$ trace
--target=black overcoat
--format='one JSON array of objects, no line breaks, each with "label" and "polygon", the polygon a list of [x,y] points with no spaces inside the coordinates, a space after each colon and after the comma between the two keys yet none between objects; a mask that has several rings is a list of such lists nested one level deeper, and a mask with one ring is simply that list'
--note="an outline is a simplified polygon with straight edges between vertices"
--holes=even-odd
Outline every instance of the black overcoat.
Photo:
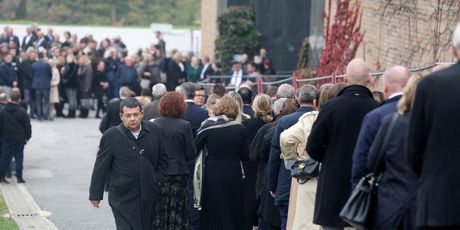
[{"label": "black overcoat", "polygon": [[459,136],[460,118],[460,61],[449,68],[435,72],[421,80],[417,87],[408,134],[408,153],[409,161],[416,175],[420,176],[417,203],[416,222],[418,226],[460,226],[460,184],[458,180],[460,173],[460,140]]},{"label": "black overcoat", "polygon": [[[110,182],[108,199],[116,221],[117,229],[142,230],[152,230],[152,215],[155,198],[161,183],[165,180],[165,176],[168,164],[163,138],[162,130],[158,125],[150,122],[142,122],[142,128],[137,140],[123,124],[119,125],[131,141],[120,133],[117,127],[113,127],[106,131],[102,137],[91,180],[89,200],[102,200],[103,196],[106,177],[107,176]],[[141,148],[145,150],[141,153]],[[133,143],[137,143],[138,147]]]},{"label": "black overcoat", "polygon": [[372,94],[367,87],[356,85],[350,85],[339,92],[338,96],[322,106],[317,119],[313,125],[311,133],[308,139],[306,149],[309,155],[314,159],[322,163],[318,181],[314,214],[314,223],[323,226],[342,228],[348,225],[339,217],[339,213],[351,193],[351,181],[352,159],[353,152],[363,118],[370,111],[377,107],[378,103],[373,99]]}]

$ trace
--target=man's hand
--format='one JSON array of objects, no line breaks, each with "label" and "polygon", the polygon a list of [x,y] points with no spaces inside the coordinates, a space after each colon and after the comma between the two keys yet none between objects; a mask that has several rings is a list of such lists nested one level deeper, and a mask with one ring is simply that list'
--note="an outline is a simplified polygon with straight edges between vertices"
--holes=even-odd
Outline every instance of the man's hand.
[{"label": "man's hand", "polygon": [[100,200],[90,200],[91,203],[95,208],[99,208],[100,206]]},{"label": "man's hand", "polygon": [[13,88],[16,88],[18,85],[17,81],[14,81],[12,84]]},{"label": "man's hand", "polygon": [[274,192],[270,191],[270,194],[274,199],[276,195]]}]

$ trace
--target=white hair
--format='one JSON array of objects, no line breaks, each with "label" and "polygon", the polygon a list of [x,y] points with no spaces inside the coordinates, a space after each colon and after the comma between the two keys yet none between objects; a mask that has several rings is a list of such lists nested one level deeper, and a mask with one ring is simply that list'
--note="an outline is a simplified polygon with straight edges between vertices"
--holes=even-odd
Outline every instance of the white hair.
[{"label": "white hair", "polygon": [[167,93],[167,90],[165,85],[161,83],[158,83],[152,86],[152,95],[155,99],[159,99],[160,98]]},{"label": "white hair", "polygon": [[458,53],[459,51],[460,53],[460,23],[458,23],[453,33],[453,35],[452,39],[453,45]]}]

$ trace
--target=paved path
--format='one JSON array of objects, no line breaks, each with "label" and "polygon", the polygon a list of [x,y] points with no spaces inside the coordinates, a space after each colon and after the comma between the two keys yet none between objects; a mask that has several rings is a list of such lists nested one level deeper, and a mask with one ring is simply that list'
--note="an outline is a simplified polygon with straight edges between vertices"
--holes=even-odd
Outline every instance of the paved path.
[{"label": "paved path", "polygon": [[51,213],[50,218],[60,230],[89,230],[94,229],[103,230],[116,229],[110,208],[106,201],[101,201],[101,209],[91,208],[88,198],[89,182],[96,154],[98,142],[101,135],[98,130],[99,119],[88,118],[90,119],[57,119],[53,121],[44,122],[32,121],[32,139],[25,147],[24,174],[25,184],[33,197],[41,209]]}]

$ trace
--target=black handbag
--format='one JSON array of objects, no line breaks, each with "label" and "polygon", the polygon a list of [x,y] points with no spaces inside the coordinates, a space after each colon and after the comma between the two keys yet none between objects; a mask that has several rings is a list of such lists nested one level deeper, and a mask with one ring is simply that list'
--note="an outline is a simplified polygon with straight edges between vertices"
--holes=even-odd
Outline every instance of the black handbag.
[{"label": "black handbag", "polygon": [[319,172],[319,163],[316,161],[310,158],[307,159],[303,160],[298,160],[292,165],[291,172],[291,176],[297,179],[298,183],[303,184],[307,182],[310,178],[317,177]]},{"label": "black handbag", "polygon": [[339,215],[345,222],[358,229],[364,229],[369,228],[369,226],[372,222],[373,213],[375,209],[375,203],[378,186],[379,176],[383,165],[386,146],[387,146],[394,126],[398,117],[398,113],[394,113],[384,137],[382,146],[379,151],[377,163],[374,168],[373,172],[363,177],[356,186],[341,211]]}]

